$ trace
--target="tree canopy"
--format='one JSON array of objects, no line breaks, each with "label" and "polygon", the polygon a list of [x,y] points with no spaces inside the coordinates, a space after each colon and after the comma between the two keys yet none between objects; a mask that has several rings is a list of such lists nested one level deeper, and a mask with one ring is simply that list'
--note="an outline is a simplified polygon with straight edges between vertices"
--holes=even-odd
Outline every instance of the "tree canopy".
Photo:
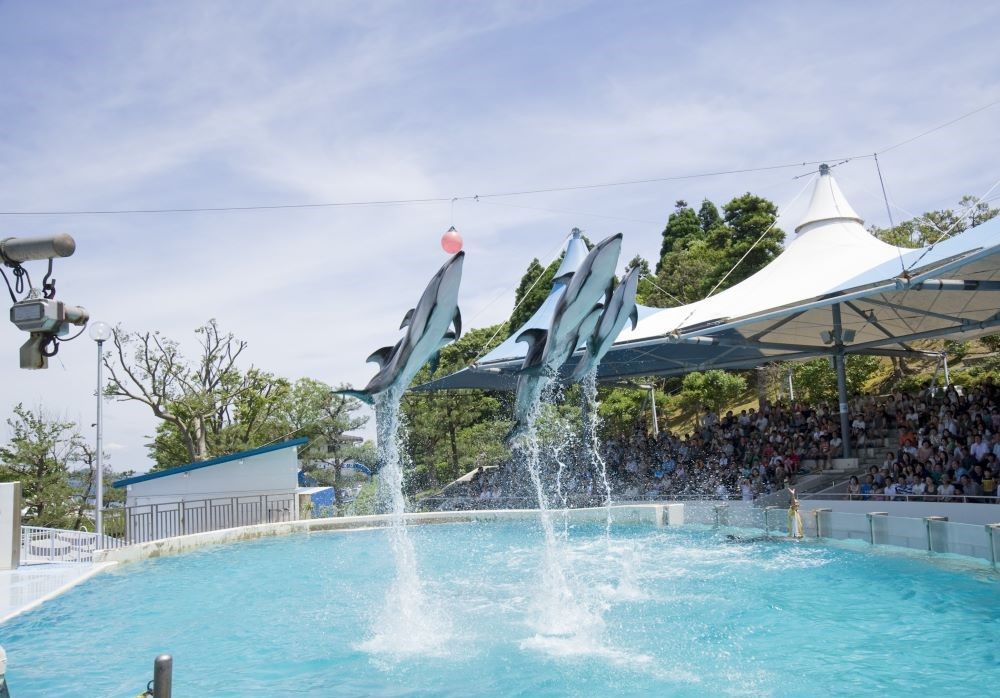
[{"label": "tree canopy", "polygon": [[640,285],[639,300],[647,305],[666,307],[694,302],[703,298],[713,291],[727,288],[747,278],[767,265],[781,252],[785,233],[775,226],[777,207],[766,199],[747,193],[733,199],[722,207],[723,215],[712,202],[705,198],[697,212],[683,200],[677,201],[662,235],[661,253],[656,265],[656,278]]}]

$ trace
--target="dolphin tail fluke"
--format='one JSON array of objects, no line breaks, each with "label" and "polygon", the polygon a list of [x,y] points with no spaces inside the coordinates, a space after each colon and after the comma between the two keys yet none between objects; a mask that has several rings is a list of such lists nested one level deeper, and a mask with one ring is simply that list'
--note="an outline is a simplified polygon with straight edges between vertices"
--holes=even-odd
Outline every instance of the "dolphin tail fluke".
[{"label": "dolphin tail fluke", "polygon": [[367,392],[362,390],[343,389],[334,391],[334,394],[355,398],[369,405],[374,405],[374,396]]},{"label": "dolphin tail fluke", "polygon": [[587,374],[590,370],[591,359],[592,353],[589,345],[576,365],[570,378],[571,382],[580,382]]}]

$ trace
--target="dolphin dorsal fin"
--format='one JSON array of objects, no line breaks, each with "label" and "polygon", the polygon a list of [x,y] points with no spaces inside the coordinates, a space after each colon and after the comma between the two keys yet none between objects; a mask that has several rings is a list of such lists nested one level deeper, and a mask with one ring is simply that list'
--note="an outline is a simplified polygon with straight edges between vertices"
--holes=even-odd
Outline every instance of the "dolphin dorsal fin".
[{"label": "dolphin dorsal fin", "polygon": [[553,287],[557,284],[563,284],[564,286],[568,286],[575,272],[567,272],[554,278],[552,282]]},{"label": "dolphin dorsal fin", "polygon": [[532,328],[524,331],[516,338],[515,342],[523,342],[528,344],[528,349],[522,367],[521,372],[533,373],[535,370],[540,369],[540,361],[542,357],[548,334],[547,330],[536,328]]},{"label": "dolphin dorsal fin", "polygon": [[636,329],[638,321],[638,311],[637,306],[633,306],[633,307],[629,316],[630,320],[631,320],[632,330]]},{"label": "dolphin dorsal fin", "polygon": [[366,363],[377,363],[380,367],[384,367],[395,348],[391,346],[387,346],[376,350],[366,359]]},{"label": "dolphin dorsal fin", "polygon": [[409,325],[412,318],[414,312],[414,308],[410,308],[405,314],[401,323],[400,328],[401,330]]},{"label": "dolphin dorsal fin", "polygon": [[452,322],[454,326],[454,338],[456,339],[461,336],[462,328],[462,321],[461,316],[460,309],[456,306],[454,315],[452,319]]},{"label": "dolphin dorsal fin", "polygon": [[535,345],[544,343],[547,338],[547,330],[539,328],[529,328],[520,333],[515,340],[517,342],[522,342],[529,345],[529,352]]}]

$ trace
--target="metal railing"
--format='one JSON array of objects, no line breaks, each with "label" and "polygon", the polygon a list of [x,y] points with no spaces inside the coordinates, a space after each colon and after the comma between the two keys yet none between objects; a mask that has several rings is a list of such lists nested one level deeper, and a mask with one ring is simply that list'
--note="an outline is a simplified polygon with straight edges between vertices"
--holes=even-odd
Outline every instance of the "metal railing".
[{"label": "metal railing", "polygon": [[[474,496],[435,496],[422,498],[416,502],[417,509],[422,511],[443,510],[531,509],[539,508],[536,496],[498,497],[481,498]],[[698,501],[741,501],[738,497],[723,498],[709,494],[643,494],[633,496],[617,495],[612,498],[614,504]],[[582,494],[572,494],[563,498],[549,495],[548,504],[550,509],[599,507],[605,504],[604,496]]]},{"label": "metal railing", "polygon": [[97,548],[98,537],[96,533],[81,531],[29,526],[21,526],[21,562],[25,564],[41,562],[90,562],[93,558],[93,553]]},{"label": "metal railing", "polygon": [[849,501],[898,501],[903,502],[907,501],[918,502],[924,501],[933,502],[968,503],[979,503],[1000,504],[1000,497],[979,495],[974,496],[968,495],[936,495],[898,494],[892,495],[871,493],[866,494],[839,492],[817,492],[815,493],[803,493],[798,495],[799,500],[826,500]]},{"label": "metal railing", "polygon": [[124,509],[124,542],[128,545],[171,537],[257,524],[290,521],[296,519],[295,493],[281,493],[207,499],[131,506]]}]

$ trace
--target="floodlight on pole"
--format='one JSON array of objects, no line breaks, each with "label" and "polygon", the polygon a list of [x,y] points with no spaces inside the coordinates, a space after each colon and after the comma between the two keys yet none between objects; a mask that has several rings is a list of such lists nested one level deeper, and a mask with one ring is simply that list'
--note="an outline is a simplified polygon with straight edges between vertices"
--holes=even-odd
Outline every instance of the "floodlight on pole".
[{"label": "floodlight on pole", "polygon": [[88,331],[89,335],[97,344],[97,404],[96,437],[96,506],[95,526],[97,537],[97,549],[103,548],[103,460],[102,456],[103,444],[103,376],[102,372],[103,364],[103,343],[112,336],[112,328],[105,322],[98,321],[90,324]]}]

